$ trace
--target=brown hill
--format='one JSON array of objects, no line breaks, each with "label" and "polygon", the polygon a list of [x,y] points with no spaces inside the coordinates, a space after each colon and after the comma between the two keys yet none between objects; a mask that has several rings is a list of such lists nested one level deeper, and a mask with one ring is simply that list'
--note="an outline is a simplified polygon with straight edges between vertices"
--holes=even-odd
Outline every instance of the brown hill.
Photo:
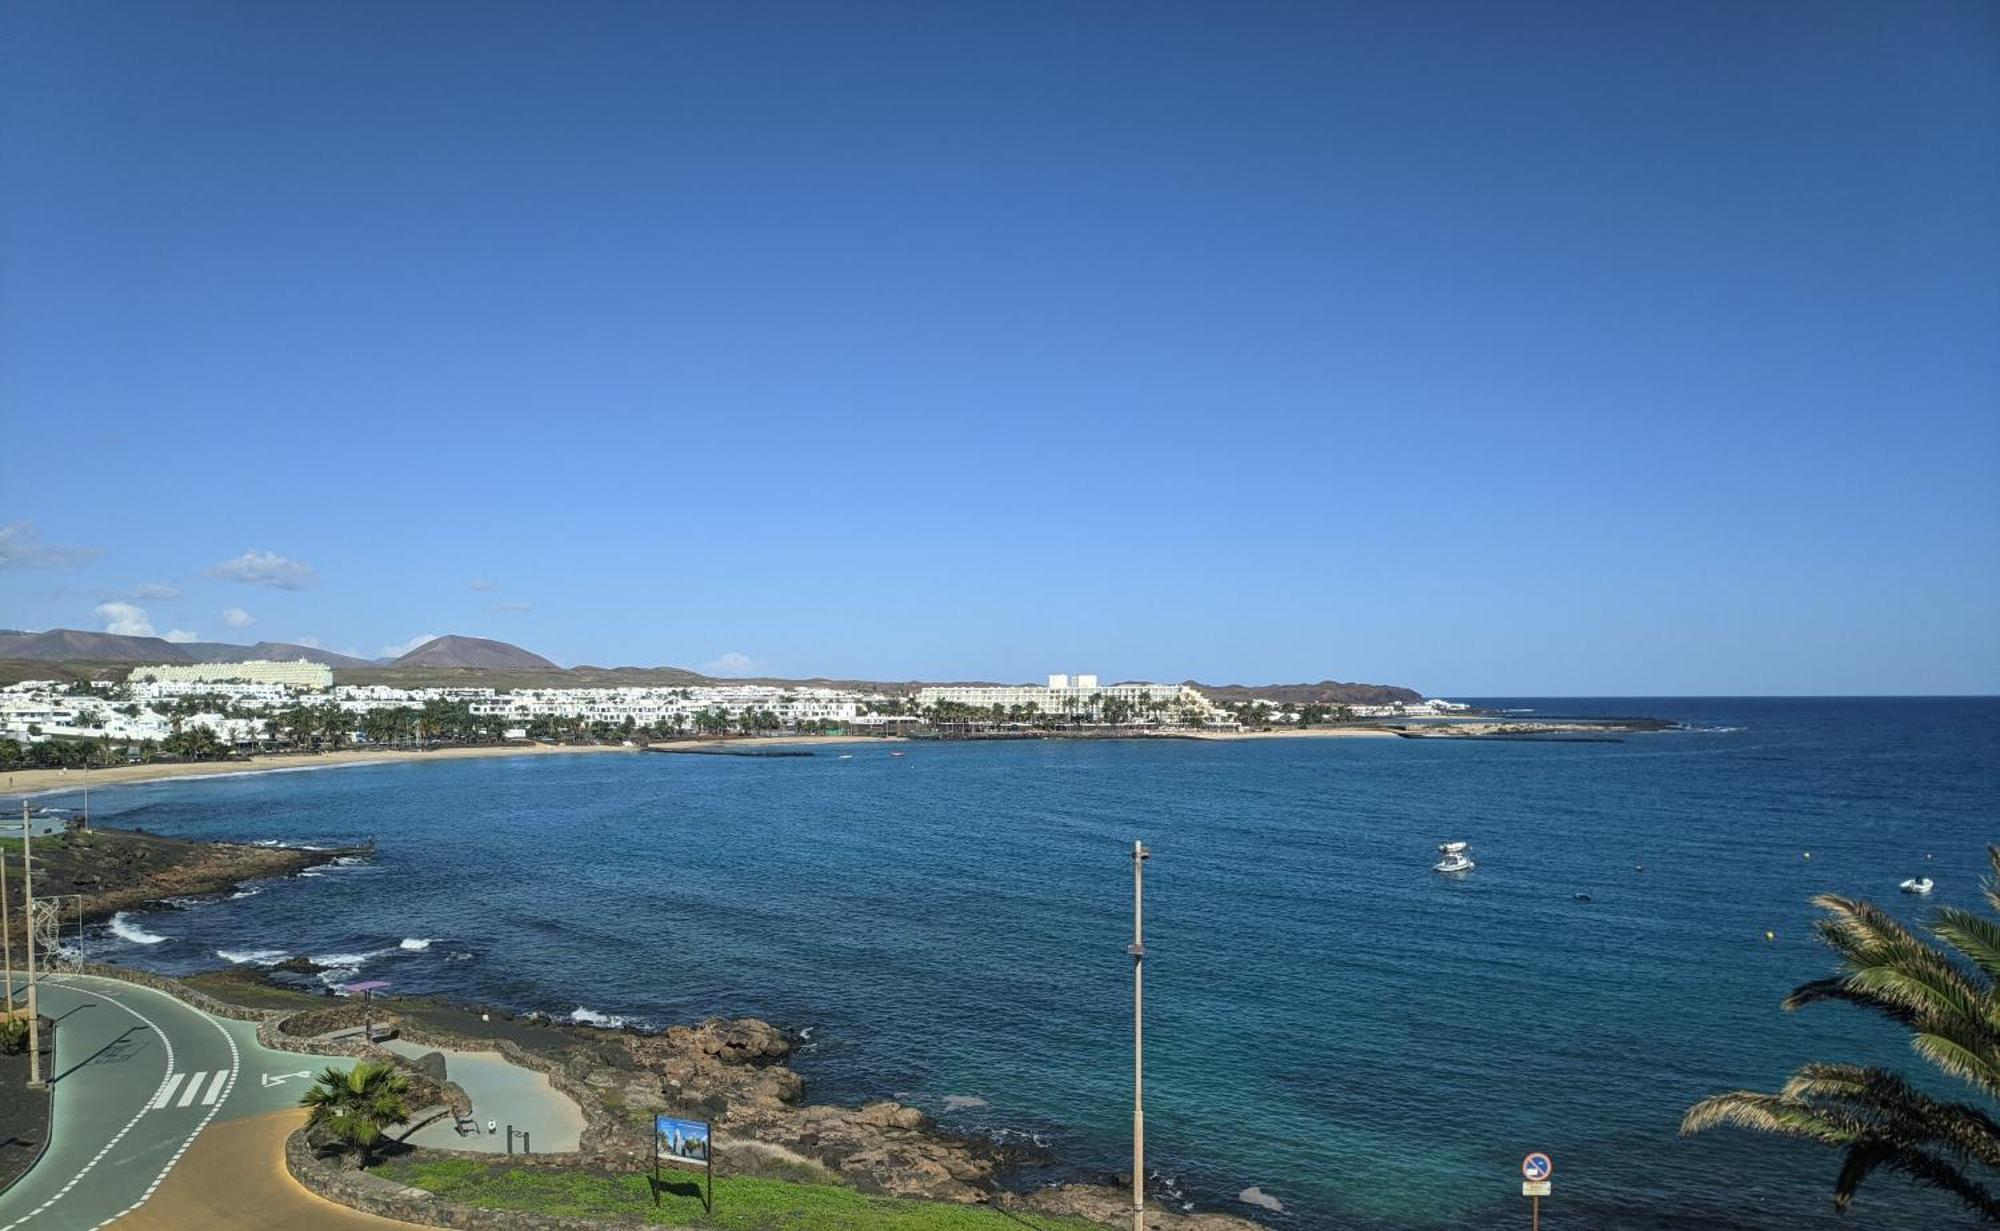
[{"label": "brown hill", "polygon": [[19,662],[120,663],[153,664],[305,659],[337,667],[368,666],[366,660],[306,646],[266,641],[247,646],[230,643],[198,642],[177,643],[153,636],[135,636],[68,629],[59,629],[36,633],[0,629],[0,658]]},{"label": "brown hill", "polygon": [[561,670],[556,664],[538,655],[504,642],[467,636],[449,635],[433,639],[386,664],[389,668],[472,668],[492,670]]}]

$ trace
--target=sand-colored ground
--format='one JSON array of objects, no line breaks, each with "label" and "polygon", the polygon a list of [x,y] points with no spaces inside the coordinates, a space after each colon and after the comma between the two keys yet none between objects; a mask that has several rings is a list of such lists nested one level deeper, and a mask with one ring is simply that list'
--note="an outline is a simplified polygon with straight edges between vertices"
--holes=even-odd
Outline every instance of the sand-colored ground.
[{"label": "sand-colored ground", "polygon": [[411,1224],[376,1217],[326,1201],[297,1184],[283,1165],[284,1138],[304,1121],[304,1111],[286,1111],[218,1122],[199,1135],[180,1162],[143,1207],[115,1223],[123,1231],[267,1231],[273,1227],[293,1231],[407,1231]]},{"label": "sand-colored ground", "polygon": [[[95,787],[217,775],[327,769],[358,765],[471,758],[631,752],[635,749],[614,745],[561,745],[528,743],[499,746],[455,747],[418,751],[403,749],[359,749],[317,754],[273,754],[232,761],[127,765],[89,770],[88,785]],[[86,784],[83,770],[30,769],[0,772],[0,794],[20,794],[75,790]],[[890,741],[893,737],[855,736],[788,736],[781,738],[724,741],[688,739],[654,744],[656,748],[698,747],[719,744],[834,744]]]}]

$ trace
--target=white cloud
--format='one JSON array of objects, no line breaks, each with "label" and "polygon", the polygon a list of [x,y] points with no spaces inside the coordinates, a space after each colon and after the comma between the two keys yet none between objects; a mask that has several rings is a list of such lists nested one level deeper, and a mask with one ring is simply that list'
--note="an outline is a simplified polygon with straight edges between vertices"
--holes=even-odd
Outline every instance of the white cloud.
[{"label": "white cloud", "polygon": [[185,643],[199,640],[199,635],[196,631],[175,628],[168,631],[163,636],[166,641],[173,643]]},{"label": "white cloud", "polygon": [[271,552],[250,550],[240,556],[207,569],[209,576],[286,590],[304,589],[318,582],[316,571],[310,566]]},{"label": "white cloud", "polygon": [[741,652],[732,651],[723,654],[703,665],[702,669],[706,674],[722,676],[739,676],[761,674],[765,667],[765,663]]},{"label": "white cloud", "polygon": [[146,611],[132,603],[113,601],[98,605],[93,613],[106,622],[103,631],[114,634],[133,636],[154,636],[155,630]]},{"label": "white cloud", "polygon": [[534,605],[530,602],[515,601],[517,602],[498,602],[489,604],[487,611],[502,613],[525,613],[534,611]]},{"label": "white cloud", "polygon": [[497,590],[501,588],[498,582],[483,578],[475,578],[468,583],[470,589],[481,592]]},{"label": "white cloud", "polygon": [[0,526],[0,569],[17,568],[49,568],[66,567],[82,563],[102,554],[102,549],[93,547],[64,547],[45,545],[41,542],[39,530],[31,523],[23,521]]},{"label": "white cloud", "polygon": [[146,582],[136,586],[127,597],[136,600],[152,600],[169,601],[181,597],[181,591],[178,587],[165,583]]},{"label": "white cloud", "polygon": [[382,646],[376,656],[380,658],[393,658],[402,656],[436,638],[439,635],[432,633],[424,633],[413,637],[403,643]]},{"label": "white cloud", "polygon": [[238,630],[248,627],[256,622],[255,617],[241,607],[230,607],[221,612],[221,618],[227,627]]}]

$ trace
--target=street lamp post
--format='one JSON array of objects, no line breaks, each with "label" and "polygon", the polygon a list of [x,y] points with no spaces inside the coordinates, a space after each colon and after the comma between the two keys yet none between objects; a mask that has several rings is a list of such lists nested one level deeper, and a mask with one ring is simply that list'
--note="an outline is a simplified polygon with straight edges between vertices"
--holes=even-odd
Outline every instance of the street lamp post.
[{"label": "street lamp post", "polygon": [[27,938],[26,943],[27,980],[26,1003],[29,1025],[30,1074],[28,1084],[29,1089],[43,1089],[39,1052],[39,1025],[35,954],[34,906],[32,883],[31,826],[28,803],[24,799],[22,806],[24,905]]},{"label": "street lamp post", "polygon": [[1143,1052],[1143,963],[1145,952],[1143,937],[1143,867],[1151,852],[1141,841],[1135,840],[1133,848],[1134,894],[1134,939],[1127,951],[1134,959],[1134,1090],[1133,1124],[1132,1231],[1144,1231],[1144,1175]]}]

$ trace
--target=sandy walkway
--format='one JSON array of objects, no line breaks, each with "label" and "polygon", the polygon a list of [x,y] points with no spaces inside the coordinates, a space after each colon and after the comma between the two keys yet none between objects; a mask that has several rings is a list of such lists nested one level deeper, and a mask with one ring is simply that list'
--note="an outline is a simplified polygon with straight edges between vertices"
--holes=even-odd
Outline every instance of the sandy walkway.
[{"label": "sandy walkway", "polygon": [[160,1188],[139,1210],[115,1223],[121,1231],[263,1231],[281,1227],[291,1231],[388,1231],[412,1226],[341,1207],[307,1191],[292,1179],[283,1162],[284,1140],[304,1119],[304,1111],[288,1111],[216,1122],[199,1136]]}]

